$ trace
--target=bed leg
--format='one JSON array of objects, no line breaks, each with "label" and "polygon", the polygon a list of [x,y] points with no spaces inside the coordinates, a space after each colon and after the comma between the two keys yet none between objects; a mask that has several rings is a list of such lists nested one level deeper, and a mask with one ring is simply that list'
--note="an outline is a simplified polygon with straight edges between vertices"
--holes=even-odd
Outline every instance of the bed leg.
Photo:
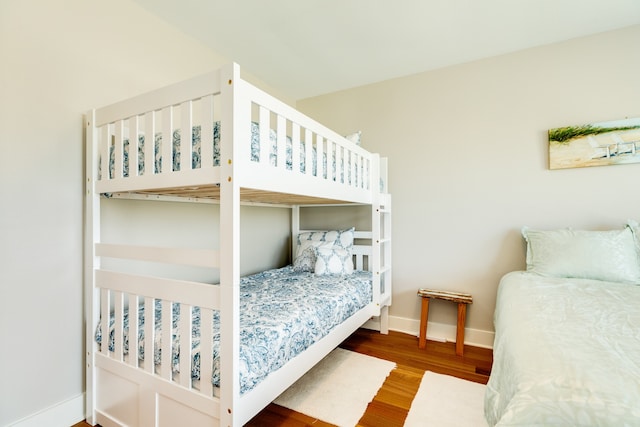
[{"label": "bed leg", "polygon": [[380,333],[385,335],[388,334],[389,330],[389,307],[384,305],[381,309],[380,316]]}]

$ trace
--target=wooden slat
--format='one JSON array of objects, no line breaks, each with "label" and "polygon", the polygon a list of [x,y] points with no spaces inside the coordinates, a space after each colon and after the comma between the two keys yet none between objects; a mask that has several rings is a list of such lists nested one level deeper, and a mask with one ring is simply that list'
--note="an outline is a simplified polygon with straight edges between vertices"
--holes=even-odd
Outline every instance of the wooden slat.
[{"label": "wooden slat", "polygon": [[139,361],[139,300],[137,295],[131,295],[130,293],[129,298],[129,356],[128,363],[134,367],[138,367]]},{"label": "wooden slat", "polygon": [[260,139],[259,162],[262,164],[270,165],[270,149],[271,145],[270,140],[270,113],[265,107],[261,106],[259,108],[259,141]]},{"label": "wooden slat", "polygon": [[[241,197],[243,202],[250,202],[270,204],[297,205],[302,205],[345,204],[344,200],[324,198],[259,190],[245,188],[241,188]],[[137,192],[136,194],[146,194],[150,195],[201,198],[215,200],[220,200],[220,190],[218,186],[202,186],[195,188],[188,188],[184,187],[165,189],[154,189]]]},{"label": "wooden slat", "polygon": [[122,120],[120,120],[115,123],[115,131],[114,162],[114,179],[119,179],[123,177],[123,156],[124,136],[124,132],[123,130],[124,124]]},{"label": "wooden slat", "polygon": [[155,135],[156,131],[155,114],[154,110],[145,114],[145,141],[144,154],[145,164],[144,175],[152,175],[156,173],[155,168]]},{"label": "wooden slat", "polygon": [[220,92],[220,69],[212,72],[137,96],[96,110],[96,123],[99,127],[106,123],[114,122],[119,119],[129,117],[149,111],[160,109],[169,105],[177,105],[186,100],[196,99],[204,95],[215,94]]},{"label": "wooden slat", "polygon": [[160,299],[166,299],[197,306],[203,306],[214,309],[220,309],[220,290],[218,285],[213,285],[197,282],[186,281],[146,276],[103,270],[95,270],[95,287],[108,288],[114,291],[126,292],[144,296],[153,296]]},{"label": "wooden slat", "polygon": [[110,293],[108,289],[101,289],[101,295],[100,299],[101,305],[100,311],[101,319],[100,321],[101,325],[102,338],[100,352],[103,354],[108,356],[109,352],[109,348],[110,330],[109,326],[110,314]]},{"label": "wooden slat", "polygon": [[276,133],[277,161],[276,165],[281,171],[286,169],[286,129],[286,119],[282,116],[278,114],[276,122]]},{"label": "wooden slat", "polygon": [[192,344],[192,328],[193,312],[192,314],[193,307],[186,304],[180,304],[180,315],[178,327],[180,335],[180,356],[179,360],[180,370],[180,383],[183,387],[190,388],[192,384],[191,379]]},{"label": "wooden slat", "polygon": [[325,154],[324,147],[324,138],[316,133],[316,140],[317,162],[317,166],[316,177],[321,178],[319,179],[324,179],[326,168],[327,159]]},{"label": "wooden slat", "polygon": [[[336,181],[336,172],[334,169],[334,146],[333,142],[329,139],[325,140],[327,163],[327,172],[326,176],[328,181]],[[337,169],[337,164],[336,167]]]},{"label": "wooden slat", "polygon": [[181,136],[180,143],[180,170],[187,170],[192,169],[192,130],[193,124],[192,113],[193,115],[192,106],[192,101],[190,100],[182,103],[180,107],[181,126],[180,135]]},{"label": "wooden slat", "polygon": [[219,268],[219,251],[215,250],[179,248],[170,248],[152,247],[132,245],[125,245],[98,243],[96,246],[96,255],[107,257],[164,263],[212,268]]},{"label": "wooden slat", "polygon": [[300,132],[300,126],[296,123],[292,123],[292,168],[295,173],[300,173],[301,167]]},{"label": "wooden slat", "polygon": [[213,369],[213,311],[205,308],[201,308],[200,345],[201,364],[200,367],[200,389],[201,393],[207,396],[211,396],[213,393],[212,377]]},{"label": "wooden slat", "polygon": [[124,294],[121,292],[113,292],[114,304],[114,358],[119,361],[123,361],[124,353],[124,330],[123,326],[124,320]]},{"label": "wooden slat", "polygon": [[343,159],[343,146],[336,144],[335,147],[335,153],[336,175],[336,182],[343,184],[349,180],[345,181],[347,178],[347,174],[345,171],[345,167]]},{"label": "wooden slat", "polygon": [[173,106],[168,106],[162,110],[162,138],[161,151],[162,155],[161,166],[161,170],[163,174],[170,174],[173,170],[173,132],[174,128],[173,119]]},{"label": "wooden slat", "polygon": [[154,356],[155,326],[155,307],[154,298],[150,297],[144,297],[144,314],[145,318],[144,329],[145,334],[144,353],[144,357],[145,361],[144,366],[145,371],[152,374],[155,373]]},{"label": "wooden slat", "polygon": [[161,341],[161,352],[160,375],[163,379],[172,380],[172,328],[172,305],[171,301],[163,300],[161,302]]},{"label": "wooden slat", "polygon": [[139,160],[138,156],[139,144],[139,135],[140,131],[139,126],[139,119],[137,114],[129,119],[129,176],[131,177],[139,175]]},{"label": "wooden slat", "polygon": [[313,134],[309,129],[305,129],[305,135],[304,139],[305,145],[305,175],[310,176],[314,175],[313,158]]},{"label": "wooden slat", "polygon": [[349,171],[349,180],[347,181],[348,185],[358,188],[359,178],[360,180],[360,175],[357,169],[357,164],[356,162],[357,154],[351,150],[348,157],[345,162],[347,164]]},{"label": "wooden slat", "polygon": [[201,102],[201,108],[202,114],[200,122],[201,124],[201,168],[209,168],[213,166],[214,148],[214,102],[213,104],[214,99],[213,95],[202,97]]},{"label": "wooden slat", "polygon": [[417,294],[421,297],[440,299],[456,302],[469,304],[472,303],[472,295],[467,293],[463,293],[452,291],[441,290],[423,289],[419,289]]},{"label": "wooden slat", "polygon": [[100,128],[99,137],[99,144],[100,162],[101,180],[105,180],[105,181],[110,179],[110,171],[109,167],[110,157],[110,150],[111,144],[109,132],[109,125],[105,125]]}]

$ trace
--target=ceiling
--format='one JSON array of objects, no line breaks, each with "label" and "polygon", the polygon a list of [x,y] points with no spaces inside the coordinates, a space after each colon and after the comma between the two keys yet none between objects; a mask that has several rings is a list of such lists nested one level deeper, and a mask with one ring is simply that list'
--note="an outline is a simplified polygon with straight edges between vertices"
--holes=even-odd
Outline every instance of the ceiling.
[{"label": "ceiling", "polygon": [[397,77],[408,75],[633,25],[640,24],[640,0],[179,0],[132,0],[142,7],[208,46],[217,53],[240,64],[243,68],[292,99],[297,100]]}]

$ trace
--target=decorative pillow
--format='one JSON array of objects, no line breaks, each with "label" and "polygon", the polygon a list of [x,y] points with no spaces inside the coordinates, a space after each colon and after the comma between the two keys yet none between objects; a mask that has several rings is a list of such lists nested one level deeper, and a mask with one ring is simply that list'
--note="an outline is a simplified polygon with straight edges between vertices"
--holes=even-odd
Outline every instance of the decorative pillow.
[{"label": "decorative pillow", "polygon": [[316,256],[315,268],[314,270],[316,275],[322,275],[339,274],[344,275],[353,273],[353,263],[351,251],[336,247],[330,248],[318,247],[320,248],[315,248]]},{"label": "decorative pillow", "polygon": [[315,267],[316,259],[316,252],[314,246],[307,246],[295,259],[293,265],[293,270],[296,272],[313,272]]},{"label": "decorative pillow", "polygon": [[361,131],[357,131],[357,132],[347,135],[345,135],[345,138],[351,142],[355,143],[357,145],[361,145]]},{"label": "decorative pillow", "polygon": [[[294,261],[294,270],[299,271],[306,271],[313,272],[315,268],[316,256],[316,252],[312,249],[322,247],[330,249],[335,247],[344,249],[351,253],[354,237],[354,227],[346,230],[339,230],[319,231],[300,233],[297,237],[297,249]],[[313,254],[305,253],[308,249],[312,250]]]},{"label": "decorative pillow", "polygon": [[524,227],[521,232],[527,242],[527,252],[526,257],[527,271],[551,277],[582,278],[618,282],[640,284],[640,260],[631,229],[603,231],[592,231],[565,229],[550,231],[538,231]]},{"label": "decorative pillow", "polygon": [[[352,248],[354,239],[354,232],[355,228],[351,227],[350,229],[342,230],[318,231],[302,233],[298,235],[298,248],[306,242],[311,242],[306,244],[309,245],[317,246],[323,243],[332,243],[338,247],[349,250]],[[297,252],[301,252],[299,248]]]}]

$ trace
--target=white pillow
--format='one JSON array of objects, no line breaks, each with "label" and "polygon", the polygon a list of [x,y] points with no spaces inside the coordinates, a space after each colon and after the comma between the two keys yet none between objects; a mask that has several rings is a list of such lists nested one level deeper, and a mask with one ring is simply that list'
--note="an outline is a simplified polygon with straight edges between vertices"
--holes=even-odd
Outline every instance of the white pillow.
[{"label": "white pillow", "polygon": [[627,223],[627,227],[631,230],[634,235],[636,245],[639,250],[640,248],[640,225],[637,221],[633,220],[628,220]]},{"label": "white pillow", "polygon": [[316,260],[316,256],[315,247],[310,246],[305,249],[299,252],[301,253],[295,258],[293,265],[293,270],[296,272],[313,272],[315,267]]},{"label": "white pillow", "polygon": [[347,135],[345,135],[345,138],[351,142],[355,143],[357,145],[361,145],[361,131],[357,131],[357,132]]},{"label": "white pillow", "polygon": [[346,250],[351,254],[354,240],[354,227],[344,230],[337,230],[319,231],[300,233],[297,237],[297,243],[298,243],[293,265],[294,271],[301,272],[303,271],[314,272],[316,259],[316,255],[315,248],[341,248]]},{"label": "white pillow", "polygon": [[310,232],[300,233],[297,238],[298,246],[305,245],[309,245],[318,246],[323,243],[333,243],[334,245],[348,250],[352,248],[354,239],[354,232],[355,228],[351,226],[351,228],[343,230],[316,231]]},{"label": "white pillow", "polygon": [[581,278],[617,282],[640,284],[640,260],[631,229],[603,231],[592,231],[565,229],[546,231],[532,230],[523,226],[522,233],[527,242],[527,252],[526,257],[527,271],[551,277]]},{"label": "white pillow", "polygon": [[353,273],[353,263],[351,251],[340,248],[329,248],[319,247],[315,249],[316,255],[315,269],[314,270],[316,275],[320,275],[339,274],[344,275]]}]

